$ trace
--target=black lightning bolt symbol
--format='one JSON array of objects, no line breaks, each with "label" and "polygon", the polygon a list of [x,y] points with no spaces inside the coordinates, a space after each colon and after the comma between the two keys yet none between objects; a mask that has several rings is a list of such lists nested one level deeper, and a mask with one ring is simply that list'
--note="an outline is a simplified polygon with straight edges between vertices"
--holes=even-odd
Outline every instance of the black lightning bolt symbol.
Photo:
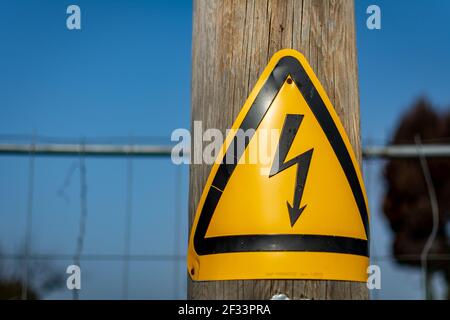
[{"label": "black lightning bolt symbol", "polygon": [[297,164],[296,182],[295,186],[293,203],[292,207],[287,201],[287,203],[291,225],[292,228],[307,205],[300,207],[301,200],[313,151],[313,148],[307,151],[286,162],[285,161],[287,156],[304,116],[295,114],[287,114],[283,126],[277,149],[271,169],[269,177],[271,177],[292,166]]}]

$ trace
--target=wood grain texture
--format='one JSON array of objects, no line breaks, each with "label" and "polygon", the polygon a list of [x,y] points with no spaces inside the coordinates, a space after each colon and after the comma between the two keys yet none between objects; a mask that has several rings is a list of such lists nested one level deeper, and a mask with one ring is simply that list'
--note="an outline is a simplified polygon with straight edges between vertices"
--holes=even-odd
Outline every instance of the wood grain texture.
[{"label": "wood grain texture", "polygon": [[[293,48],[303,53],[310,63],[330,98],[346,130],[359,162],[361,158],[359,118],[359,104],[354,19],[354,3],[349,0],[221,0],[194,0],[194,9],[192,75],[192,92],[191,121],[202,120],[204,129],[217,128],[223,132],[231,126],[252,88],[273,54],[282,48]],[[274,294],[285,293],[292,299],[368,299],[368,291],[365,284],[342,281],[287,280],[229,281],[192,282],[188,276],[188,299],[270,299]],[[199,199],[209,173],[211,165],[190,165],[189,221],[191,225]]]}]

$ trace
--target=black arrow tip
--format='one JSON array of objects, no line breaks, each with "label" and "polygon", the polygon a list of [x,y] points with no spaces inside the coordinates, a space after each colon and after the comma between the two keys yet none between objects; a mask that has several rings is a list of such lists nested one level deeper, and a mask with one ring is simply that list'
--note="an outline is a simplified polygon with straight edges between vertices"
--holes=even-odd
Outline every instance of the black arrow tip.
[{"label": "black arrow tip", "polygon": [[300,208],[301,207],[292,207],[287,201],[287,206],[288,208],[291,225],[292,228],[296,222],[305,208],[306,206],[306,205]]}]

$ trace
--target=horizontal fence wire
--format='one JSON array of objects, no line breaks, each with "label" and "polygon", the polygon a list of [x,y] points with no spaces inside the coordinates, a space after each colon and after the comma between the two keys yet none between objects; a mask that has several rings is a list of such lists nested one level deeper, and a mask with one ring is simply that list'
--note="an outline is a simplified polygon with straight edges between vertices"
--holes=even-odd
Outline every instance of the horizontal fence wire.
[{"label": "horizontal fence wire", "polygon": [[[132,254],[128,255],[118,254],[82,254],[77,258],[84,261],[123,261],[127,260],[134,261],[182,261],[186,260],[186,255],[160,254]],[[73,254],[57,254],[59,253],[51,254],[5,254],[0,254],[0,259],[17,260],[25,260],[27,259],[32,260],[73,260]]]},{"label": "horizontal fence wire", "polygon": [[[81,154],[84,156],[93,156],[126,157],[131,156],[140,157],[153,157],[158,156],[167,157],[171,157],[173,145],[167,144],[155,145],[157,144],[136,144],[132,145],[116,144],[79,144],[75,143],[71,144],[42,144],[44,143],[28,144],[0,143],[0,155],[14,155],[18,156],[22,155],[27,156],[31,153],[36,156],[78,156]],[[363,148],[362,154],[365,159],[380,158],[417,158],[422,154],[428,158],[450,157],[450,144],[422,145],[420,152],[415,145],[368,146]],[[173,155],[179,157],[188,157],[191,151],[186,148],[182,154]]]},{"label": "horizontal fence wire", "polygon": [[[162,254],[132,254],[128,255],[118,254],[83,254],[79,256],[79,260],[94,261],[123,261],[127,260],[134,261],[182,261],[186,260],[186,255]],[[34,260],[73,260],[73,254],[61,254],[57,253],[45,254],[30,254],[27,256],[24,254],[5,254],[0,254],[0,259],[23,260],[27,259]],[[403,254],[398,256],[390,255],[384,255],[370,256],[370,259],[382,261],[391,261],[395,260],[400,261],[421,261],[421,254]],[[433,261],[450,261],[450,254],[429,254],[428,260]]]}]

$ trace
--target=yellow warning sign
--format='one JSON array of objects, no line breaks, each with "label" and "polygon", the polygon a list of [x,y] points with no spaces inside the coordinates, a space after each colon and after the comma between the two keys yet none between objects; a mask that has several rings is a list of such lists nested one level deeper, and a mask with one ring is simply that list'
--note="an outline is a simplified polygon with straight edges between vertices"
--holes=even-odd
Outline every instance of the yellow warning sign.
[{"label": "yellow warning sign", "polygon": [[[197,208],[190,237],[187,263],[192,280],[273,279],[317,279],[366,281],[369,258],[369,215],[366,195],[360,170],[346,133],[328,97],[305,58],[298,51],[285,49],[273,56],[241,110],[225,140],[222,150],[212,168]],[[238,133],[246,132],[244,139],[238,139]],[[243,147],[239,147],[238,140],[244,141]],[[271,139],[262,139],[263,133]]]}]

